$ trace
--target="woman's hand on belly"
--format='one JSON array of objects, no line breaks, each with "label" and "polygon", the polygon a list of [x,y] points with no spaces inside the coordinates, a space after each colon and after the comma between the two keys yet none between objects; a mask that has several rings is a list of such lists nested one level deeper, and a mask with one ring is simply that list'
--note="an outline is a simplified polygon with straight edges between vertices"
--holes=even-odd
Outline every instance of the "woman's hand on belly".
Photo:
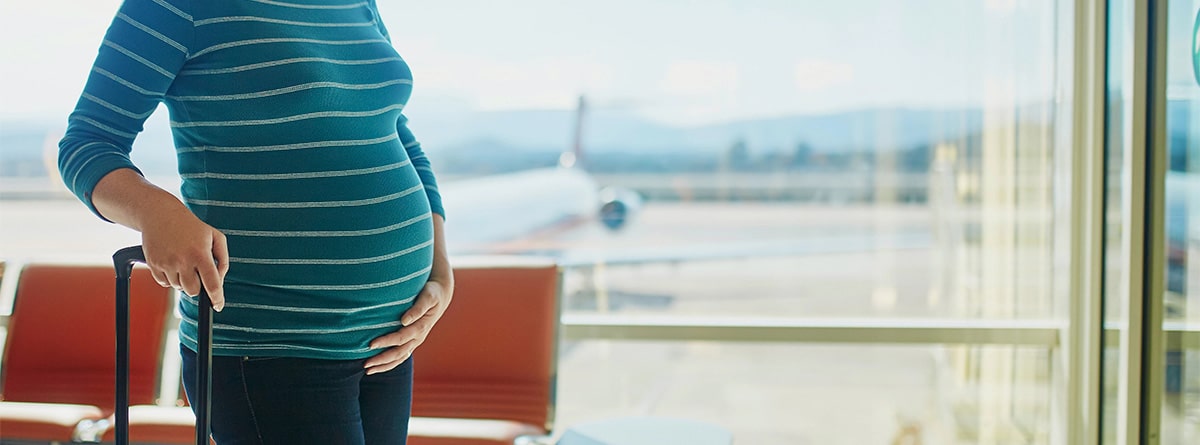
[{"label": "woman's hand on belly", "polygon": [[414,305],[401,317],[402,328],[393,333],[382,336],[371,342],[370,346],[374,349],[388,348],[383,352],[367,360],[364,366],[367,374],[374,374],[388,371],[401,364],[410,357],[415,349],[422,344],[433,327],[441,317],[451,302],[453,290],[452,279],[430,278],[415,301]]}]

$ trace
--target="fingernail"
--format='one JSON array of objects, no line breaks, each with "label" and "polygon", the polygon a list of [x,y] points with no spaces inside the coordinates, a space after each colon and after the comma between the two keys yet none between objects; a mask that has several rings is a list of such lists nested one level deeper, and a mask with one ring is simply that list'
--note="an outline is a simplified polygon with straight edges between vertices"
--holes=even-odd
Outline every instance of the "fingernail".
[{"label": "fingernail", "polygon": [[224,303],[222,302],[215,304],[213,307],[216,312],[221,312],[224,306]]}]

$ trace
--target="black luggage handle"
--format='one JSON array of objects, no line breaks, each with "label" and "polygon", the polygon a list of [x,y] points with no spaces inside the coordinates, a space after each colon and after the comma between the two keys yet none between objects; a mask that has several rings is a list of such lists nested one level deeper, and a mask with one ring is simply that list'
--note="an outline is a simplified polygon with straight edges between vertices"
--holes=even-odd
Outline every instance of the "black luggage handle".
[{"label": "black luggage handle", "polygon": [[[121,249],[113,255],[116,277],[116,402],[115,415],[116,419],[116,445],[125,445],[129,443],[129,420],[128,416],[129,396],[129,306],[130,280],[135,263],[146,263],[142,246],[134,246]],[[198,301],[199,307],[197,382],[197,400],[193,402],[196,415],[196,445],[208,445],[210,436],[212,332],[212,302],[202,285]]]}]

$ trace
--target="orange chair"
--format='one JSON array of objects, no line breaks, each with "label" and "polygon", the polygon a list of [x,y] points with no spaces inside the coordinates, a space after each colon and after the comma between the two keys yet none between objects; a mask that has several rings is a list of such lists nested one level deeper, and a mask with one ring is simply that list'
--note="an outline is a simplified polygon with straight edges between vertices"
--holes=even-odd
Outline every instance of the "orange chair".
[{"label": "orange chair", "polygon": [[[409,443],[415,445],[509,445],[522,436],[545,436],[552,430],[556,376],[558,309],[558,269],[552,262],[512,258],[502,265],[455,266],[456,282],[455,301],[416,354],[414,401]],[[188,444],[195,437],[189,408],[167,408],[152,406],[133,406],[130,413],[132,440],[139,442]],[[87,370],[83,373],[104,374],[105,392],[71,398],[88,404],[107,407],[112,406],[112,302],[111,291],[106,290],[103,308],[93,309],[106,328],[86,328],[110,339],[98,342],[95,335],[87,335],[93,340],[75,345],[90,349],[101,344],[108,345],[94,360],[97,370]],[[154,351],[152,364],[147,368],[135,364],[131,369],[131,404],[152,405],[155,378],[144,379],[145,374],[155,375],[161,348],[164,315],[154,328],[156,343],[147,349],[139,349],[139,335],[132,332],[134,362],[147,350]],[[147,277],[134,276],[132,305],[142,305],[139,293],[162,290]],[[28,437],[45,440],[69,440],[68,421],[58,421],[59,429],[53,431],[59,439],[48,439],[51,431]],[[86,320],[64,320],[51,326],[96,326],[90,317]],[[137,328],[154,324],[143,322],[135,310],[132,325]],[[27,317],[23,311],[21,319],[55,319],[50,314]],[[106,289],[111,288],[112,272],[105,268]],[[9,437],[9,423],[0,423],[3,437]],[[81,413],[78,418],[96,418],[95,412]],[[60,302],[54,306],[71,308],[72,302]],[[18,301],[29,300],[19,292]],[[10,329],[10,338],[20,334]],[[104,437],[111,439],[111,430]]]},{"label": "orange chair", "polygon": [[[181,380],[178,390],[178,398],[175,402],[177,406],[145,405],[134,405],[129,408],[129,434],[132,442],[141,443],[150,443],[164,445],[191,445],[195,443],[195,417],[185,398]],[[104,432],[103,442],[111,442],[115,440],[115,429],[111,428]],[[164,375],[164,378],[180,379],[179,374],[173,375]],[[115,417],[110,416],[108,420],[110,424],[115,423]]]},{"label": "orange chair", "polygon": [[519,436],[545,436],[552,430],[556,379],[559,273],[553,262],[510,258],[505,265],[455,265],[456,288],[453,302],[425,342],[415,353],[413,418],[411,423],[409,445],[511,445]]},{"label": "orange chair", "polygon": [[[12,314],[8,321],[0,388],[0,438],[68,442],[75,438],[80,421],[100,421],[111,413],[114,404],[115,346],[114,272],[109,265],[84,266],[35,264],[26,266],[20,271]],[[160,287],[152,279],[147,268],[135,269],[131,292],[130,334],[131,350],[130,400],[132,404],[153,404],[157,388],[165,325],[169,317],[173,300],[171,290]]]},{"label": "orange chair", "polygon": [[[171,407],[138,405],[130,407],[129,414],[130,425],[129,433],[132,442],[142,443],[190,445],[195,443],[195,417],[189,407]],[[103,436],[104,442],[112,442],[115,438],[115,429],[108,429]]]},{"label": "orange chair", "polygon": [[[455,266],[456,286],[454,302],[416,354],[413,416],[408,443],[412,445],[510,445],[520,436],[547,436],[552,426],[557,344],[558,308],[558,271],[553,263],[537,260],[509,259],[505,265]],[[173,444],[190,444],[194,439],[194,419],[189,408],[134,407],[130,411],[130,435],[139,441]],[[104,439],[112,440],[111,431]]]}]

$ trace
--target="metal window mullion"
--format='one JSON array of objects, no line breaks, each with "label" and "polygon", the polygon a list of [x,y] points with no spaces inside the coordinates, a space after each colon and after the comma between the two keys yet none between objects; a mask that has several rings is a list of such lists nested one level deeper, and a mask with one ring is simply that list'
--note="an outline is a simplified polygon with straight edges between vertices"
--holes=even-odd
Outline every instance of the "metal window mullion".
[{"label": "metal window mullion", "polygon": [[[1147,51],[1149,16],[1149,2],[1135,0],[1132,4],[1131,40],[1132,53],[1128,55],[1131,83],[1129,87],[1129,131],[1124,146],[1129,148],[1123,158],[1121,190],[1128,190],[1128,199],[1123,200],[1121,228],[1124,232],[1121,258],[1117,259],[1123,267],[1128,278],[1120,292],[1127,296],[1121,322],[1125,327],[1120,333],[1117,388],[1117,444],[1122,445],[1133,445],[1142,443],[1143,434],[1142,413],[1144,315],[1145,301],[1143,297],[1144,261],[1146,253],[1144,231],[1146,227],[1147,127],[1146,114],[1148,109],[1147,90]],[[1107,296],[1110,301],[1116,296]]]},{"label": "metal window mullion", "polygon": [[[842,344],[904,344],[917,345],[950,344],[1025,346],[1053,349],[1061,347],[1060,338],[1065,329],[1058,320],[903,319],[814,319],[740,318],[693,316],[654,317],[606,314],[570,313],[561,316],[560,332],[565,341],[605,340],[687,342],[691,341]],[[1200,325],[1175,322],[1165,324],[1163,334],[1167,347],[1195,349],[1200,346]],[[1103,332],[1108,347],[1118,346],[1120,333],[1128,328],[1120,323],[1108,323]]]},{"label": "metal window mullion", "polygon": [[1165,267],[1165,180],[1167,167],[1166,126],[1166,54],[1167,0],[1149,0],[1147,4],[1145,44],[1139,47],[1146,53],[1145,75],[1146,79],[1144,102],[1146,106],[1144,146],[1145,171],[1144,188],[1144,230],[1140,233],[1143,243],[1141,292],[1136,294],[1143,303],[1141,416],[1142,444],[1157,445],[1160,441],[1162,397],[1164,389],[1165,366],[1163,319]]},{"label": "metal window mullion", "polygon": [[748,342],[886,344],[948,344],[1030,346],[1054,349],[1060,346],[1061,323],[1057,321],[891,319],[831,319],[813,320],[717,318],[707,317],[641,317],[602,315],[571,314],[562,316],[562,328],[566,340],[706,341]]},{"label": "metal window mullion", "polygon": [[1104,229],[1104,120],[1107,14],[1106,2],[1090,0],[1075,0],[1071,14],[1073,22],[1071,84],[1071,131],[1067,146],[1073,148],[1065,159],[1056,163],[1060,165],[1059,174],[1069,178],[1070,211],[1064,236],[1068,244],[1066,293],[1068,324],[1062,337],[1064,342],[1060,357],[1064,363],[1054,375],[1063,408],[1055,410],[1056,415],[1063,416],[1063,431],[1056,442],[1071,444],[1098,444],[1100,440],[1103,381],[1101,377],[1104,315],[1102,310]]}]

